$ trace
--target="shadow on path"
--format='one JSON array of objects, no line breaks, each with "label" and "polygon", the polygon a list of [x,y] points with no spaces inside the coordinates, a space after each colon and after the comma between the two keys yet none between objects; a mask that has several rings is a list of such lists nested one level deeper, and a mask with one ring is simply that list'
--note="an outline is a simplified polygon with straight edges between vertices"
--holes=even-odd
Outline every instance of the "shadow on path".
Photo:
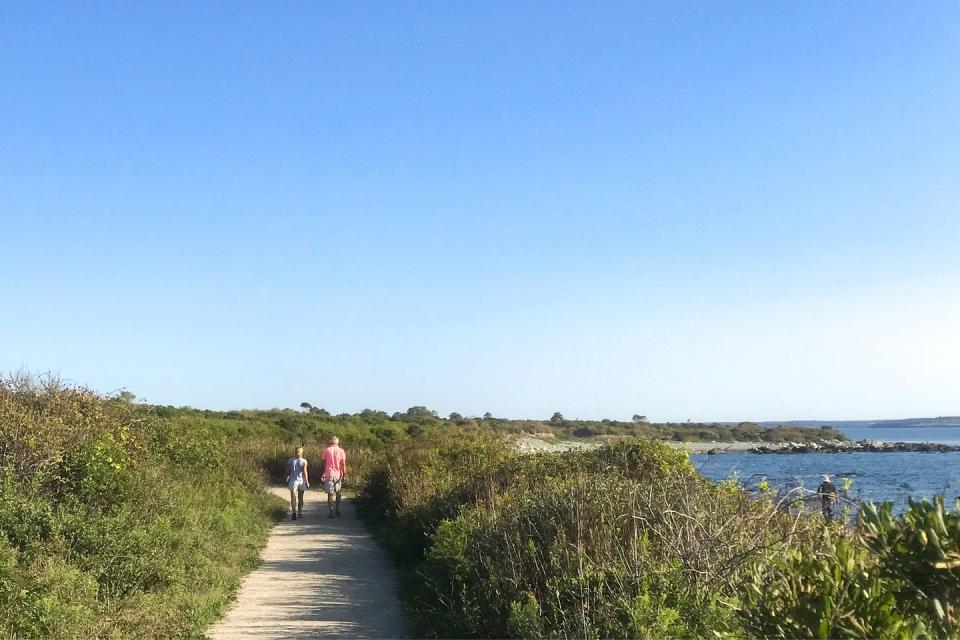
[{"label": "shadow on path", "polygon": [[[303,519],[282,521],[276,525],[261,556],[261,565],[244,579],[236,601],[223,619],[208,630],[208,636],[214,639],[259,638],[395,638],[404,636],[404,625],[396,595],[397,582],[390,560],[357,518],[352,500],[344,500],[342,517],[328,519],[324,493],[309,492]],[[283,488],[274,488],[274,493],[288,500],[290,494]]]}]

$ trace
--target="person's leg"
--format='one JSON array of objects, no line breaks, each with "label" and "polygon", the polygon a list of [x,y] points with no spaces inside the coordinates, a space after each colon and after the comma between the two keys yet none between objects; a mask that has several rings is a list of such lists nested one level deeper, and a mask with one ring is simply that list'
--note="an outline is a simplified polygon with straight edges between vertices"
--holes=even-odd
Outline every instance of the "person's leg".
[{"label": "person's leg", "polygon": [[290,491],[290,499],[291,507],[292,519],[296,519],[297,512],[296,507],[296,494],[295,490],[291,488]]},{"label": "person's leg", "polygon": [[328,517],[334,517],[334,494],[329,492],[327,494],[328,500],[327,498],[328,506]]},{"label": "person's leg", "polygon": [[298,500],[297,513],[300,517],[302,514],[304,499],[304,488],[302,487],[297,491]]},{"label": "person's leg", "polygon": [[340,509],[341,503],[341,491],[338,489],[335,495],[335,515],[339,516],[341,513]]}]

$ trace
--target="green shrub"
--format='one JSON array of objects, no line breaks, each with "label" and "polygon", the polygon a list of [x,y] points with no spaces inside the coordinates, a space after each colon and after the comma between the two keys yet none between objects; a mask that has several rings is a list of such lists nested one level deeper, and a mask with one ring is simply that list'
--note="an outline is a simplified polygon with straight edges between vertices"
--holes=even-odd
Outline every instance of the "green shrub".
[{"label": "green shrub", "polygon": [[750,558],[766,556],[788,536],[804,533],[766,501],[750,500],[734,483],[712,484],[699,476],[683,452],[652,441],[622,441],[590,451],[514,455],[498,441],[452,440],[441,442],[411,442],[389,449],[384,467],[368,481],[363,497],[375,511],[405,565],[417,576],[405,593],[417,634],[440,637],[702,637],[716,631],[740,633],[740,623],[734,611],[739,578]]},{"label": "green shrub", "polygon": [[95,635],[99,613],[97,584],[89,575],[57,556],[37,557],[20,568],[16,552],[9,547],[0,544],[0,610],[5,632],[15,637],[40,638],[73,638],[84,634]]},{"label": "green shrub", "polygon": [[899,608],[910,614],[920,615],[931,622],[930,626],[943,635],[960,636],[960,500],[952,511],[945,510],[943,496],[938,496],[931,502],[910,500],[908,509],[898,517],[893,515],[892,504],[887,503],[879,507],[869,503],[862,511],[862,523],[866,545],[877,556],[882,574],[898,585],[895,594]]},{"label": "green shrub", "polygon": [[441,525],[433,537],[420,573],[429,597],[418,603],[429,632],[441,636],[499,637],[525,634],[533,628],[549,637],[643,637],[651,635],[689,636],[737,626],[731,612],[720,605],[715,593],[703,597],[703,583],[692,569],[703,561],[692,556],[705,550],[699,540],[686,549],[666,546],[670,525],[650,509],[642,490],[632,479],[614,474],[601,475],[579,471],[516,486],[500,496],[493,510],[478,506]]},{"label": "green shrub", "polygon": [[197,636],[220,614],[243,572],[251,567],[278,512],[278,501],[266,495],[256,474],[222,454],[226,434],[239,430],[238,420],[231,424],[173,413],[164,418],[147,409],[104,398],[85,390],[62,387],[53,380],[18,378],[0,381],[0,636],[37,638],[120,637],[159,638]]},{"label": "green shrub", "polygon": [[51,538],[56,523],[53,508],[50,502],[33,498],[41,492],[40,482],[33,481],[26,492],[22,490],[9,470],[0,470],[0,544],[5,542],[15,548],[22,554],[29,556],[40,551],[43,543]]},{"label": "green shrub", "polygon": [[913,638],[925,632],[923,622],[917,617],[905,614],[899,609],[895,594],[900,586],[897,580],[883,576],[878,569],[877,560],[860,544],[843,536],[832,538],[828,534],[820,549],[791,548],[782,556],[766,563],[756,563],[749,583],[744,593],[742,615],[746,627],[754,635],[761,637],[802,638]]},{"label": "green shrub", "polygon": [[424,437],[400,441],[381,452],[362,486],[360,510],[374,521],[390,523],[384,530],[385,539],[395,552],[402,554],[410,561],[417,560],[427,545],[428,537],[444,519],[455,517],[462,507],[490,497],[493,485],[501,474],[492,471],[501,462],[516,455],[499,440],[488,438],[473,439],[453,437],[428,438]]},{"label": "green shrub", "polygon": [[771,563],[755,563],[743,600],[742,618],[750,631],[759,636],[832,638],[837,637],[887,638],[958,637],[958,603],[960,599],[960,504],[952,511],[946,510],[941,496],[931,501],[910,501],[908,510],[895,517],[891,504],[863,506],[858,530],[824,529],[824,535],[813,544],[797,544]]},{"label": "green shrub", "polygon": [[58,474],[59,484],[55,489],[61,496],[69,495],[79,499],[88,505],[107,507],[125,500],[133,487],[131,461],[127,449],[118,442],[112,434],[106,433],[96,440],[64,453]]}]

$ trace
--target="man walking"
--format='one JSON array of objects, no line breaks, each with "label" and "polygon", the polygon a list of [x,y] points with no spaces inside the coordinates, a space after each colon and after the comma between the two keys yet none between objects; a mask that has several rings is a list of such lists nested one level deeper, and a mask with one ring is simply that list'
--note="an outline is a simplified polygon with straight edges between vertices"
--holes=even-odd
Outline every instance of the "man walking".
[{"label": "man walking", "polygon": [[341,515],[340,507],[341,503],[341,492],[346,473],[346,455],[344,451],[339,445],[339,439],[335,436],[330,439],[328,447],[322,452],[321,459],[323,467],[321,479],[324,485],[327,496],[329,513],[328,517],[332,518]]},{"label": "man walking", "polygon": [[303,447],[297,447],[295,450],[295,456],[289,459],[287,465],[288,474],[287,477],[287,484],[290,491],[290,498],[292,514],[291,519],[296,520],[302,516],[304,493],[305,489],[309,487],[308,464],[307,460],[303,456]]},{"label": "man walking", "polygon": [[823,474],[821,477],[821,483],[816,492],[820,496],[822,513],[825,520],[830,521],[833,517],[833,509],[834,503],[838,498],[838,493],[837,489],[830,479],[829,475]]}]

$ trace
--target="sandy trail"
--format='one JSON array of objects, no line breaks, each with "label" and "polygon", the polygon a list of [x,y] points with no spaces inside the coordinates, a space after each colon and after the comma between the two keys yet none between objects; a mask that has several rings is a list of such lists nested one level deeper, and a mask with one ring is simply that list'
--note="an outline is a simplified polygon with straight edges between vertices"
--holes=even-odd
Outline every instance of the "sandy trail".
[{"label": "sandy trail", "polygon": [[[397,638],[406,634],[397,598],[397,579],[389,559],[359,520],[351,500],[344,500],[342,517],[328,519],[324,493],[312,490],[307,493],[303,520],[284,520],[275,526],[262,553],[260,566],[245,577],[236,600],[223,619],[206,632],[212,639],[263,638]],[[272,493],[289,501],[289,493],[284,487],[271,488]]]}]

